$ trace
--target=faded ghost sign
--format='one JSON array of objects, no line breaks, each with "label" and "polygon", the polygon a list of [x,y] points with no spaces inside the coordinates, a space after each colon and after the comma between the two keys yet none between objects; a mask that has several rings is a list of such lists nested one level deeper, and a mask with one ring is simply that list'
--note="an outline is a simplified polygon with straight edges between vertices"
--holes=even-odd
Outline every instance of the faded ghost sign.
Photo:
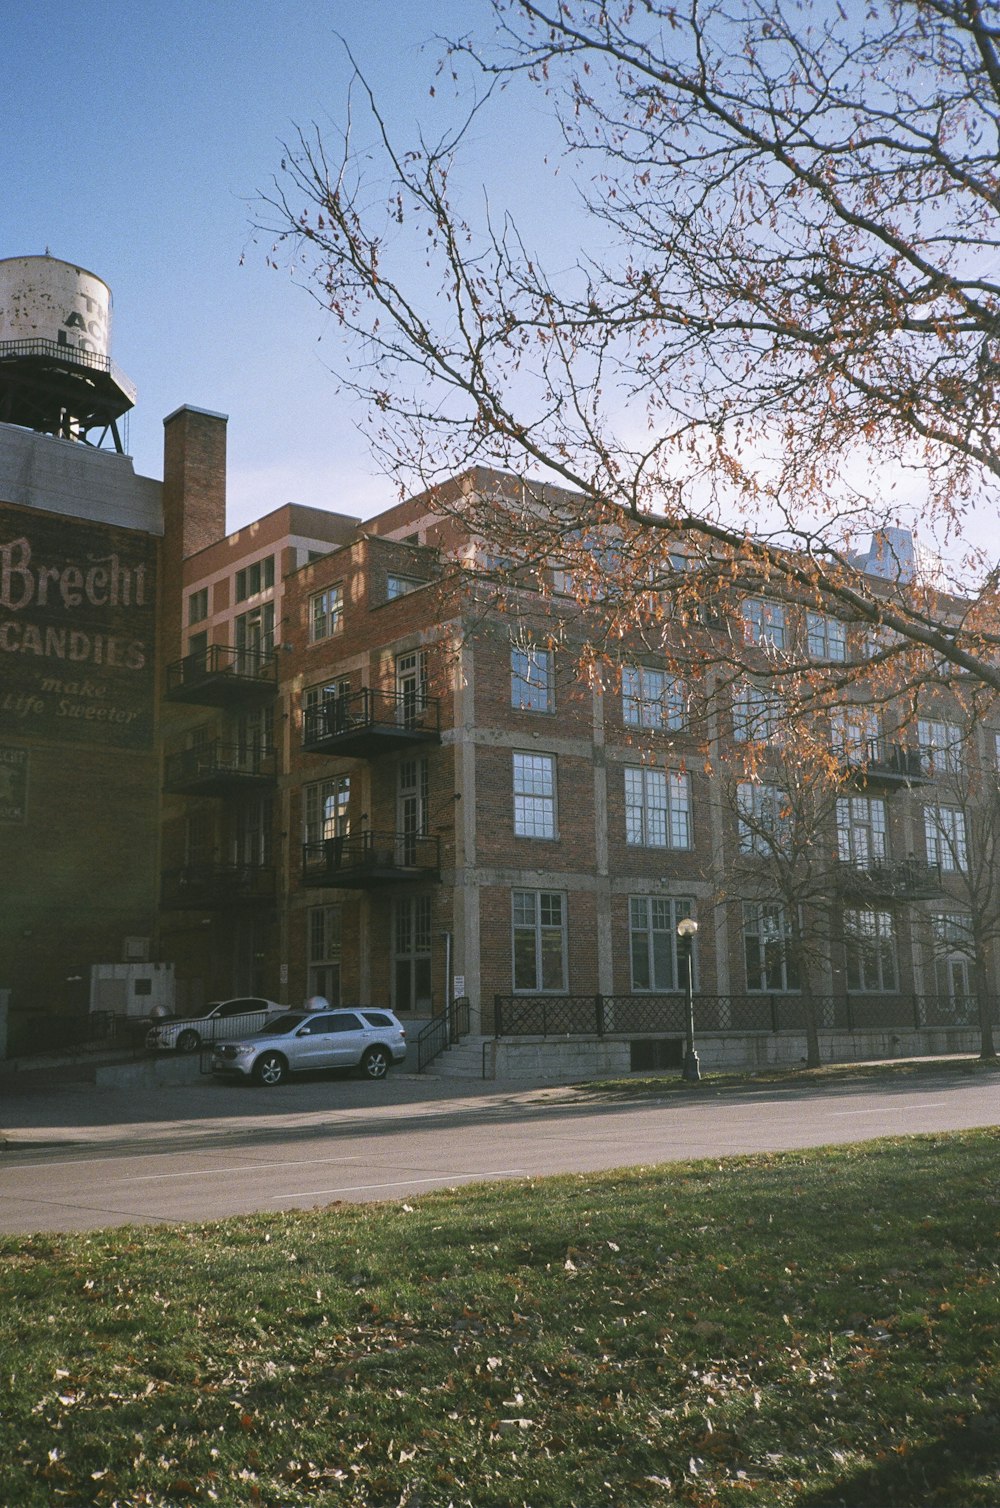
[{"label": "faded ghost sign", "polygon": [[107,526],[78,523],[21,510],[0,513],[0,731],[26,739],[57,739],[116,747],[150,747],[153,727],[155,546],[147,537]]}]

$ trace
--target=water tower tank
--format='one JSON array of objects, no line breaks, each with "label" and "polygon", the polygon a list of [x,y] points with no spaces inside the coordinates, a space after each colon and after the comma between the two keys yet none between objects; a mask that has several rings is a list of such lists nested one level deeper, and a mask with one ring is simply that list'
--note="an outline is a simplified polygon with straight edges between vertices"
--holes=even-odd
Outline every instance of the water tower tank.
[{"label": "water tower tank", "polygon": [[118,451],[122,450],[116,421],[134,405],[135,389],[110,360],[111,293],[106,283],[90,271],[48,256],[0,259],[0,420],[64,438],[95,443],[91,433],[98,430],[97,444],[110,435]]}]

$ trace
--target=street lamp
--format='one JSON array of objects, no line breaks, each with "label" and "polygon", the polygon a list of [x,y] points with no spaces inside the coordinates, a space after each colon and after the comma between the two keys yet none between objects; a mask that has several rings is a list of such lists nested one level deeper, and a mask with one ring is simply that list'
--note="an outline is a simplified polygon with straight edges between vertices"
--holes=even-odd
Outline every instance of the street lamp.
[{"label": "street lamp", "polygon": [[685,985],[686,989],[687,1033],[686,1049],[682,1077],[686,1082],[699,1082],[701,1077],[698,1057],[695,1050],[694,1037],[693,976],[693,943],[698,930],[698,923],[692,918],[688,917],[680,920],[676,928],[677,937],[681,945],[686,963]]}]

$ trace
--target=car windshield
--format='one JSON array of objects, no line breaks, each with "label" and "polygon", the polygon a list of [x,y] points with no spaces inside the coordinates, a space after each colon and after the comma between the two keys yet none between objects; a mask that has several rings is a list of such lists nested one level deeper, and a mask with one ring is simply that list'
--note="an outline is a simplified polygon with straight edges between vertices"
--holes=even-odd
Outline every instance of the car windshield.
[{"label": "car windshield", "polygon": [[267,1036],[288,1033],[308,1018],[302,1013],[287,1013],[274,1016],[268,1023],[257,1031],[255,1035]]},{"label": "car windshield", "polygon": [[213,1001],[192,1010],[188,1013],[187,1019],[201,1019],[209,1016],[219,1008],[221,1002],[217,1001]]}]

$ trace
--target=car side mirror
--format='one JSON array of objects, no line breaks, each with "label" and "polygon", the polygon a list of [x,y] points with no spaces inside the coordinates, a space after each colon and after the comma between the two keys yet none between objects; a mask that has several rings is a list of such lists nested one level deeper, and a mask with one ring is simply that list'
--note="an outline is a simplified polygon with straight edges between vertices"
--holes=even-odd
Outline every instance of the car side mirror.
[{"label": "car side mirror", "polygon": [[297,1038],[312,1034],[310,1027],[306,1025],[300,1028],[296,1033]]}]

